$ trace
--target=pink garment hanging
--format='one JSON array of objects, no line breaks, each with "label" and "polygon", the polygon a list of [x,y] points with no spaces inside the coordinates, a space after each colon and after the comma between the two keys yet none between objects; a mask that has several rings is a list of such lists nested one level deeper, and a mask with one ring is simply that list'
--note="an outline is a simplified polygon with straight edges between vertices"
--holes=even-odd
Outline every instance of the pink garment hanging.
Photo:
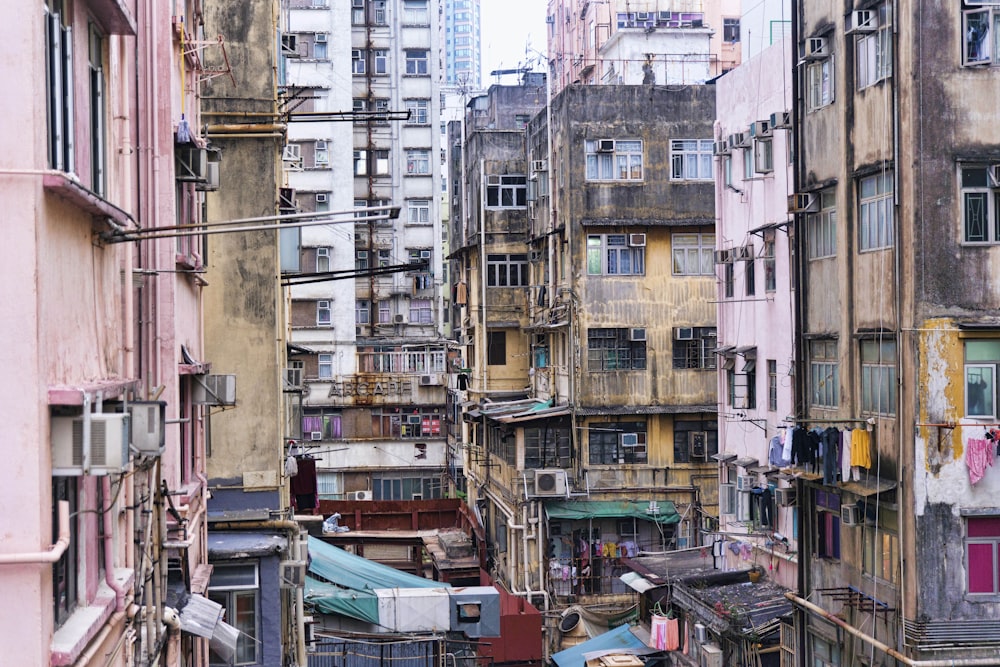
[{"label": "pink garment hanging", "polygon": [[668,620],[666,616],[658,615],[651,615],[649,647],[661,650],[665,650],[667,645],[667,624]]},{"label": "pink garment hanging", "polygon": [[993,443],[989,440],[977,438],[969,438],[967,442],[966,460],[971,484],[975,484],[982,479],[985,474],[987,467],[993,465]]},{"label": "pink garment hanging", "polygon": [[680,647],[679,618],[668,618],[666,621],[666,650],[672,651],[676,650]]}]

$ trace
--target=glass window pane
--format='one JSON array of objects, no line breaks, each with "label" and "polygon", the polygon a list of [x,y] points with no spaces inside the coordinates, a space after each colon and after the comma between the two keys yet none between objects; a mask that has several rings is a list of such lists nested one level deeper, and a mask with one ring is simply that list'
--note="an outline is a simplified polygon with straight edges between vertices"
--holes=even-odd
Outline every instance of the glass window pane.
[{"label": "glass window pane", "polygon": [[996,581],[995,544],[968,544],[968,593],[993,593],[996,589]]},{"label": "glass window pane", "polygon": [[1000,362],[1000,339],[989,340],[965,341],[965,356],[966,362],[976,362],[995,361]]}]

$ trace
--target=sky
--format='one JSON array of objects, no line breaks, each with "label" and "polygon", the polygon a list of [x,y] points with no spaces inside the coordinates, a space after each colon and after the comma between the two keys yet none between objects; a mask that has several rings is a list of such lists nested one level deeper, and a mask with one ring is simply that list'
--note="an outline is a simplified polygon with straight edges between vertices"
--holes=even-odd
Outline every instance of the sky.
[{"label": "sky", "polygon": [[[495,78],[489,76],[489,72],[498,69],[516,69],[526,62],[526,44],[536,51],[544,53],[546,49],[546,26],[545,21],[547,0],[480,0],[483,59],[482,86],[487,87],[495,82]],[[527,55],[534,59],[540,58],[537,53],[529,51]],[[509,83],[515,82],[505,77],[504,82]],[[544,70],[544,66],[535,69]]]}]

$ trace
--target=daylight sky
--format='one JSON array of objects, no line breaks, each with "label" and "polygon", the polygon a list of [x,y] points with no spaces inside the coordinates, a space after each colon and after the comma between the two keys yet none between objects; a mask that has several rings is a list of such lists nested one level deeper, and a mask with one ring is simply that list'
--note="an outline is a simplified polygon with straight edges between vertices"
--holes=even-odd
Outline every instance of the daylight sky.
[{"label": "daylight sky", "polygon": [[[489,72],[498,69],[516,69],[526,62],[526,44],[536,51],[544,53],[546,49],[545,19],[547,0],[481,0],[481,20],[483,55],[482,85],[487,87],[495,82],[495,78],[489,76]],[[538,53],[528,52],[529,58],[538,59]],[[506,84],[514,81],[505,79]],[[544,66],[535,69],[544,70]]]}]

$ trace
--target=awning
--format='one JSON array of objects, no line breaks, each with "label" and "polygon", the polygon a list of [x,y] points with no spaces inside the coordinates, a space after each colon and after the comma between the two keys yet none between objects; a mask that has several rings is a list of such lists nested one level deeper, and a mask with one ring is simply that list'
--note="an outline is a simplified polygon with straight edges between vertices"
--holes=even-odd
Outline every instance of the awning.
[{"label": "awning", "polygon": [[185,605],[179,609],[179,617],[181,630],[204,638],[212,638],[217,625],[221,620],[224,610],[221,605],[201,595],[194,594],[188,597]]},{"label": "awning", "polygon": [[620,501],[571,500],[545,502],[545,509],[550,519],[579,520],[609,518],[633,518],[661,524],[674,524],[680,522],[680,517],[671,501],[655,501],[655,512],[649,512],[651,503],[647,501]]},{"label": "awning", "polygon": [[839,485],[843,490],[861,497],[866,497],[891,490],[896,487],[896,483],[892,481],[874,477],[867,480],[852,482],[843,482]]},{"label": "awning", "polygon": [[645,642],[636,635],[632,627],[626,624],[565,650],[556,653],[551,656],[552,661],[559,667],[579,667],[585,664],[587,659],[618,653],[634,654],[643,654],[657,651],[648,647]]},{"label": "awning", "polygon": [[577,416],[607,416],[653,414],[667,414],[688,415],[703,414],[712,415],[713,420],[718,411],[718,404],[694,405],[672,404],[674,405],[636,405],[630,406],[584,407],[577,408],[576,412]]},{"label": "awning", "polygon": [[743,457],[737,459],[733,464],[737,466],[746,468],[750,466],[756,466],[760,464],[759,459],[751,457]]},{"label": "awning", "polygon": [[629,587],[638,592],[643,593],[649,590],[658,587],[638,572],[631,571],[621,575],[619,578],[623,582]]},{"label": "awning", "polygon": [[730,451],[726,451],[711,455],[708,457],[716,460],[720,462],[728,462],[736,459],[739,456],[735,453]]}]

